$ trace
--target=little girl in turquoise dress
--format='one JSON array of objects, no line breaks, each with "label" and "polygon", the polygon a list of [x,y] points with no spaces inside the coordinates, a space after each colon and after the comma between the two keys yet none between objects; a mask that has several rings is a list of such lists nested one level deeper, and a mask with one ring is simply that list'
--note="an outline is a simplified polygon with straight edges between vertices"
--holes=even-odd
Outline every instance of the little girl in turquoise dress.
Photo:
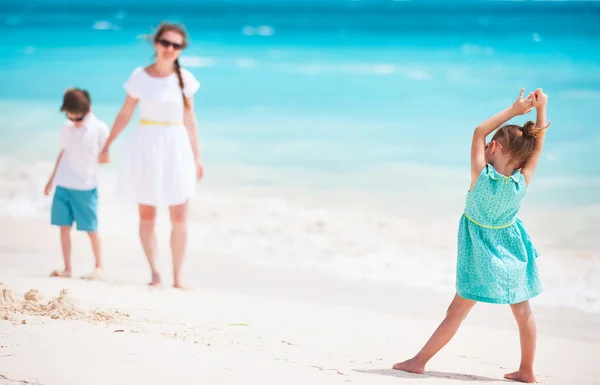
[{"label": "little girl in turquoise dress", "polygon": [[[537,253],[523,224],[517,216],[521,203],[534,173],[543,148],[546,129],[546,115],[547,95],[539,88],[524,99],[522,89],[516,101],[508,108],[487,119],[476,128],[473,137],[471,151],[471,185],[467,194],[465,210],[459,223],[456,277],[456,294],[448,309],[446,317],[419,353],[411,359],[394,365],[393,369],[422,374],[428,361],[450,341],[469,312],[477,301],[498,304],[510,304],[519,329],[521,346],[521,362],[518,372],[506,374],[504,378],[522,382],[536,382],[533,369],[536,341],[536,326],[528,300],[540,294],[542,289],[536,263]],[[514,117],[528,113],[534,108],[538,114],[536,123],[529,121],[523,126],[503,124]],[[490,142],[486,144],[486,137],[497,130]]]}]

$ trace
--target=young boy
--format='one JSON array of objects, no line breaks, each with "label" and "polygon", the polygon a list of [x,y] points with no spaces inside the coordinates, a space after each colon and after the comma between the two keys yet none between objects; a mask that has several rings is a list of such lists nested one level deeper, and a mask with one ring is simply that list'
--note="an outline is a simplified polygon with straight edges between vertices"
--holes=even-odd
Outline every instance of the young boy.
[{"label": "young boy", "polygon": [[88,232],[95,260],[95,270],[86,278],[91,279],[100,279],[103,272],[103,268],[101,256],[101,242],[97,233],[98,175],[98,156],[106,141],[109,133],[107,125],[95,117],[91,110],[91,101],[88,91],[76,88],[70,88],[65,93],[60,111],[65,113],[68,120],[64,125],[60,137],[60,151],[52,174],[44,190],[45,195],[49,195],[54,183],[56,187],[51,210],[51,225],[60,226],[60,237],[65,266],[64,271],[54,271],[50,276],[59,277],[71,277],[72,272],[71,263],[71,239],[70,235],[73,222],[77,223],[77,230]]}]

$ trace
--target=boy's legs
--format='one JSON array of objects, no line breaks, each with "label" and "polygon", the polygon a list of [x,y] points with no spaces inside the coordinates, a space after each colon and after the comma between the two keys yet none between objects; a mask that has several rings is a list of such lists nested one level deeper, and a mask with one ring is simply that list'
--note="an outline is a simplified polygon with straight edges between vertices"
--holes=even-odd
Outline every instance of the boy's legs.
[{"label": "boy's legs", "polygon": [[520,338],[521,350],[521,363],[518,371],[511,373],[505,375],[505,378],[517,381],[534,383],[536,380],[533,370],[533,365],[536,346],[536,324],[528,300],[520,303],[511,305],[511,309],[518,325]]},{"label": "boy's legs", "polygon": [[72,273],[71,258],[71,237],[70,239],[71,226],[61,226],[60,229],[61,246],[65,267],[64,271],[55,270],[51,274],[52,277],[63,277],[70,278]]},{"label": "boy's legs", "polygon": [[406,361],[394,365],[392,369],[400,370],[420,374],[424,373],[425,367],[428,361],[452,339],[462,322],[476,303],[476,301],[463,298],[456,294],[452,302],[449,307],[445,318],[418,354],[414,357]]},{"label": "boy's legs", "polygon": [[98,225],[97,211],[98,209],[98,193],[96,188],[91,190],[72,190],[71,193],[74,218],[77,224],[77,230],[87,232],[89,237],[95,261],[95,267],[92,273],[87,276],[88,279],[97,279],[101,278],[103,272],[103,268],[101,250],[101,241],[97,231]]},{"label": "boy's legs", "polygon": [[70,234],[73,221],[73,211],[70,203],[68,190],[57,185],[54,195],[51,210],[51,225],[60,226],[60,236],[62,252],[65,266],[64,271],[55,270],[50,275],[54,277],[70,277],[72,269],[71,262],[71,241]]},{"label": "boy's legs", "polygon": [[101,242],[100,237],[97,232],[88,232],[88,236],[89,236],[95,261],[95,267],[92,273],[86,277],[89,279],[100,279],[102,275],[104,270],[102,262],[101,247]]}]

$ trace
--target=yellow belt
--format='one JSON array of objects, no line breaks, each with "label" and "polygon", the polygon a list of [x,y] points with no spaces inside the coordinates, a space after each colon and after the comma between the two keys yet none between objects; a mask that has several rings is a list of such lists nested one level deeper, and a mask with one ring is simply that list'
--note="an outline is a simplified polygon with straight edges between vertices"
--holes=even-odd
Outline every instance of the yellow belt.
[{"label": "yellow belt", "polygon": [[509,227],[515,223],[515,221],[512,222],[508,224],[499,226],[490,226],[482,224],[478,222],[471,218],[465,213],[465,217],[470,221],[479,226],[482,227],[490,229],[501,229]]},{"label": "yellow belt", "polygon": [[175,125],[183,125],[183,122],[163,122],[141,119],[140,122],[140,124],[145,125],[168,125],[166,126]]}]

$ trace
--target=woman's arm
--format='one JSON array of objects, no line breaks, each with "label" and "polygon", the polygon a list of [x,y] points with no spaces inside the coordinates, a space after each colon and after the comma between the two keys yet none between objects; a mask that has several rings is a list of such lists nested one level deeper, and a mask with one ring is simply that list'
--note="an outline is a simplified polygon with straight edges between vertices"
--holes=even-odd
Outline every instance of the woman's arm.
[{"label": "woman's arm", "polygon": [[192,150],[194,157],[197,170],[197,179],[201,179],[203,175],[203,169],[202,165],[200,152],[199,148],[198,131],[198,126],[196,116],[194,110],[194,100],[191,96],[188,100],[188,107],[184,111],[184,124],[187,130],[189,137]]},{"label": "woman's arm", "polygon": [[113,124],[111,131],[102,151],[99,157],[99,163],[107,163],[109,160],[109,149],[111,144],[128,124],[132,116],[138,101],[138,100],[129,95],[127,95],[124,103]]}]

